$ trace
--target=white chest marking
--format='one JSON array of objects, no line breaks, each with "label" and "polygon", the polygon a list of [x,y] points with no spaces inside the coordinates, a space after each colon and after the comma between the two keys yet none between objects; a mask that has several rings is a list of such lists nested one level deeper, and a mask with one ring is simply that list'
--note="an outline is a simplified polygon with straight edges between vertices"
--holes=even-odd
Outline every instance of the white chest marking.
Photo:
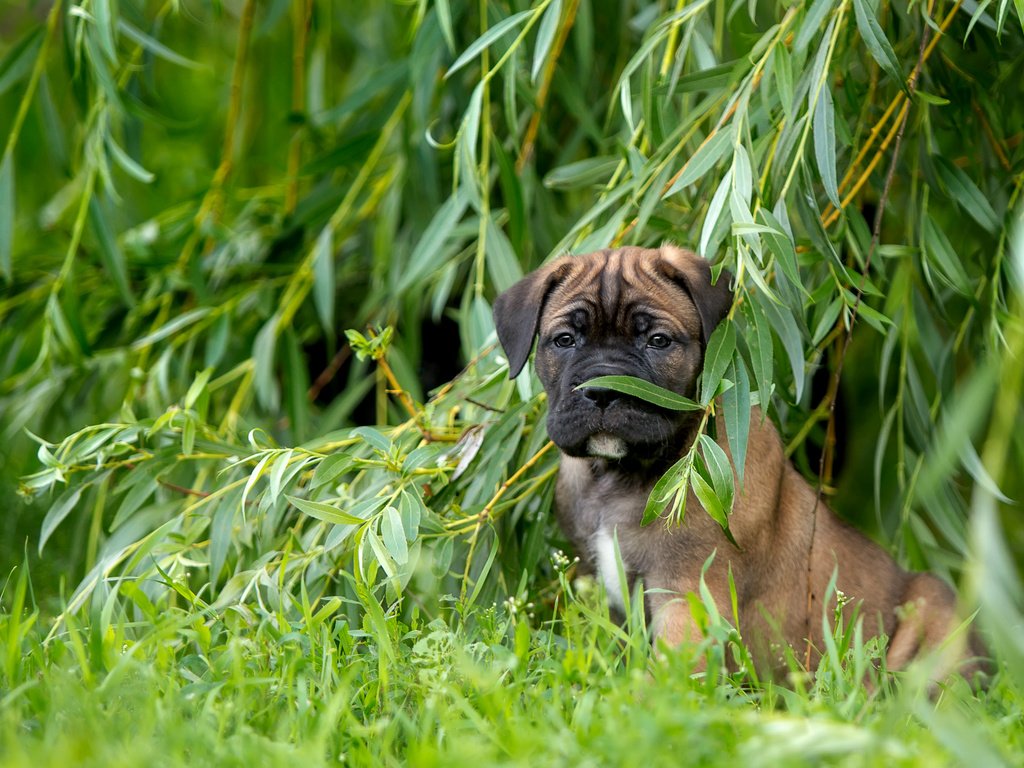
[{"label": "white chest marking", "polygon": [[589,455],[613,459],[620,459],[626,456],[628,450],[626,444],[622,439],[606,433],[598,433],[588,438],[587,451]]},{"label": "white chest marking", "polygon": [[609,604],[624,614],[625,608],[622,591],[623,587],[620,581],[614,539],[607,528],[601,527],[591,539],[591,545],[599,576],[604,584]]}]

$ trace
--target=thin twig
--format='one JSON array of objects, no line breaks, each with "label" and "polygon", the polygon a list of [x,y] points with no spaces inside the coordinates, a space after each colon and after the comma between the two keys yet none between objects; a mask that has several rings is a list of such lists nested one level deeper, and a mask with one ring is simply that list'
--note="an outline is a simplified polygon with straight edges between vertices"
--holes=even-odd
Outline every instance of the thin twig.
[{"label": "thin twig", "polygon": [[[839,383],[861,303],[873,256],[879,244],[883,218],[899,158],[902,141],[910,109],[903,109],[887,173],[875,214],[872,235],[863,270],[858,284],[854,303],[851,309],[848,328],[842,342],[829,390],[830,399],[828,404],[829,420],[828,435],[820,457],[815,503],[812,513],[812,522],[806,572],[806,593],[805,634],[806,638],[805,667],[809,668],[812,649],[811,629],[812,611],[814,596],[812,578],[817,517],[824,486],[824,472],[834,448],[834,434],[835,408]],[[913,94],[924,60],[930,35],[930,28],[924,24],[917,63],[908,82],[908,92]]]},{"label": "thin twig", "polygon": [[351,353],[351,348],[348,344],[344,344],[335,354],[323,371],[318,375],[316,379],[307,391],[307,399],[311,402],[315,401],[324,387],[332,380]]},{"label": "thin twig", "polygon": [[541,448],[501,485],[498,490],[479,513],[459,521],[460,525],[472,520],[477,521],[477,529],[489,518],[494,508],[509,489],[513,485],[549,450],[554,447],[554,443],[550,440]]},{"label": "thin twig", "polygon": [[[205,498],[211,496],[210,492],[189,488],[157,478],[157,483],[166,489],[185,495],[190,495]],[[253,502],[249,501],[247,502],[251,504]]]}]

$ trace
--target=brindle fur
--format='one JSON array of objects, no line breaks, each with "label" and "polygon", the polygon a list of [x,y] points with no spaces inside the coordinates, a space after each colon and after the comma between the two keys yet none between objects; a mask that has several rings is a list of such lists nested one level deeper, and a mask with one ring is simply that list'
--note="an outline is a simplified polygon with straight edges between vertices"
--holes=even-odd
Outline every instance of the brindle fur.
[{"label": "brindle fur", "polygon": [[[809,632],[814,666],[822,648],[822,616],[834,615],[835,595],[825,607],[820,603],[834,570],[838,567],[838,588],[858,605],[867,633],[889,636],[887,667],[899,670],[923,649],[943,648],[936,677],[958,665],[964,674],[980,668],[976,638],[948,637],[959,623],[953,589],[933,575],[903,571],[885,551],[842,521],[819,500],[816,492],[785,458],[777,429],[757,408],[752,409],[744,481],[729,522],[738,550],[690,493],[681,526],[639,525],[650,489],[665,469],[689,448],[696,436],[697,418],[693,413],[664,411],[636,399],[604,393],[599,399],[575,387],[600,374],[634,375],[687,396],[694,396],[707,339],[732,305],[727,274],[713,285],[708,263],[690,251],[666,245],[659,249],[625,248],[562,258],[531,274],[497,298],[494,315],[499,338],[509,358],[511,376],[520,373],[537,338],[535,366],[549,399],[548,431],[563,453],[556,490],[556,510],[560,525],[581,556],[584,566],[598,571],[614,536],[630,586],[640,579],[648,592],[646,605],[655,636],[672,645],[700,637],[683,595],[697,591],[701,568],[712,551],[718,554],[704,578],[718,607],[729,607],[729,568],[736,583],[740,627],[761,667],[777,668],[781,658],[776,643],[787,642],[801,659]],[[611,435],[626,444],[626,456],[614,459],[588,455],[588,440],[595,434]],[[667,349],[654,349],[647,344],[655,332],[671,337]],[[719,417],[717,441],[728,454],[725,425]],[[559,346],[555,340],[566,332],[574,337],[574,347]],[[810,614],[807,599],[808,571],[811,590]],[[607,583],[614,583],[614,574],[601,573]]]}]

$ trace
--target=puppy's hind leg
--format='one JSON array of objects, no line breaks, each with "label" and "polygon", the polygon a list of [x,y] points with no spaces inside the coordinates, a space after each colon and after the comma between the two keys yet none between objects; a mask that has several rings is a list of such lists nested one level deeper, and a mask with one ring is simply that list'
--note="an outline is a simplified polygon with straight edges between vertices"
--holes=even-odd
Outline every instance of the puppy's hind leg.
[{"label": "puppy's hind leg", "polygon": [[901,603],[896,609],[898,624],[889,645],[885,661],[889,670],[904,669],[910,662],[923,653],[935,653],[935,659],[931,677],[935,681],[942,680],[955,670],[969,679],[974,672],[983,671],[981,661],[974,657],[978,655],[977,641],[972,637],[969,643],[967,633],[963,632],[951,637],[959,624],[956,608],[956,597],[952,589],[938,577],[927,573],[910,574],[904,590]]}]

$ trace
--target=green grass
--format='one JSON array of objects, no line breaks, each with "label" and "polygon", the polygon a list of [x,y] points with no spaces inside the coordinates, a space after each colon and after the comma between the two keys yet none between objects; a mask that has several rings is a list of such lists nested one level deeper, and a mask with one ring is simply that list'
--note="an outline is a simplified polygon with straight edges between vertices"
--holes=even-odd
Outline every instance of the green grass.
[{"label": "green grass", "polygon": [[[757,685],[745,673],[725,673],[719,664],[732,647],[711,641],[700,647],[682,647],[653,658],[641,625],[621,629],[608,621],[599,590],[591,584],[583,596],[566,597],[564,576],[552,596],[558,607],[506,603],[461,614],[455,598],[441,617],[430,620],[414,611],[407,623],[390,614],[356,627],[339,616],[339,600],[325,600],[309,606],[290,599],[218,613],[186,600],[143,621],[114,623],[97,614],[88,624],[66,623],[45,643],[36,610],[0,616],[0,646],[5,664],[0,709],[0,760],[4,766],[233,765],[667,765],[1020,765],[1024,754],[1024,697],[1008,676],[998,675],[988,692],[978,697],[957,677],[930,701],[914,669],[869,694],[861,683],[856,656],[869,653],[855,643],[840,664],[824,663],[816,676]],[[7,585],[5,603],[17,598],[27,582],[23,571]],[[706,672],[693,672],[698,657],[707,663]]]}]

